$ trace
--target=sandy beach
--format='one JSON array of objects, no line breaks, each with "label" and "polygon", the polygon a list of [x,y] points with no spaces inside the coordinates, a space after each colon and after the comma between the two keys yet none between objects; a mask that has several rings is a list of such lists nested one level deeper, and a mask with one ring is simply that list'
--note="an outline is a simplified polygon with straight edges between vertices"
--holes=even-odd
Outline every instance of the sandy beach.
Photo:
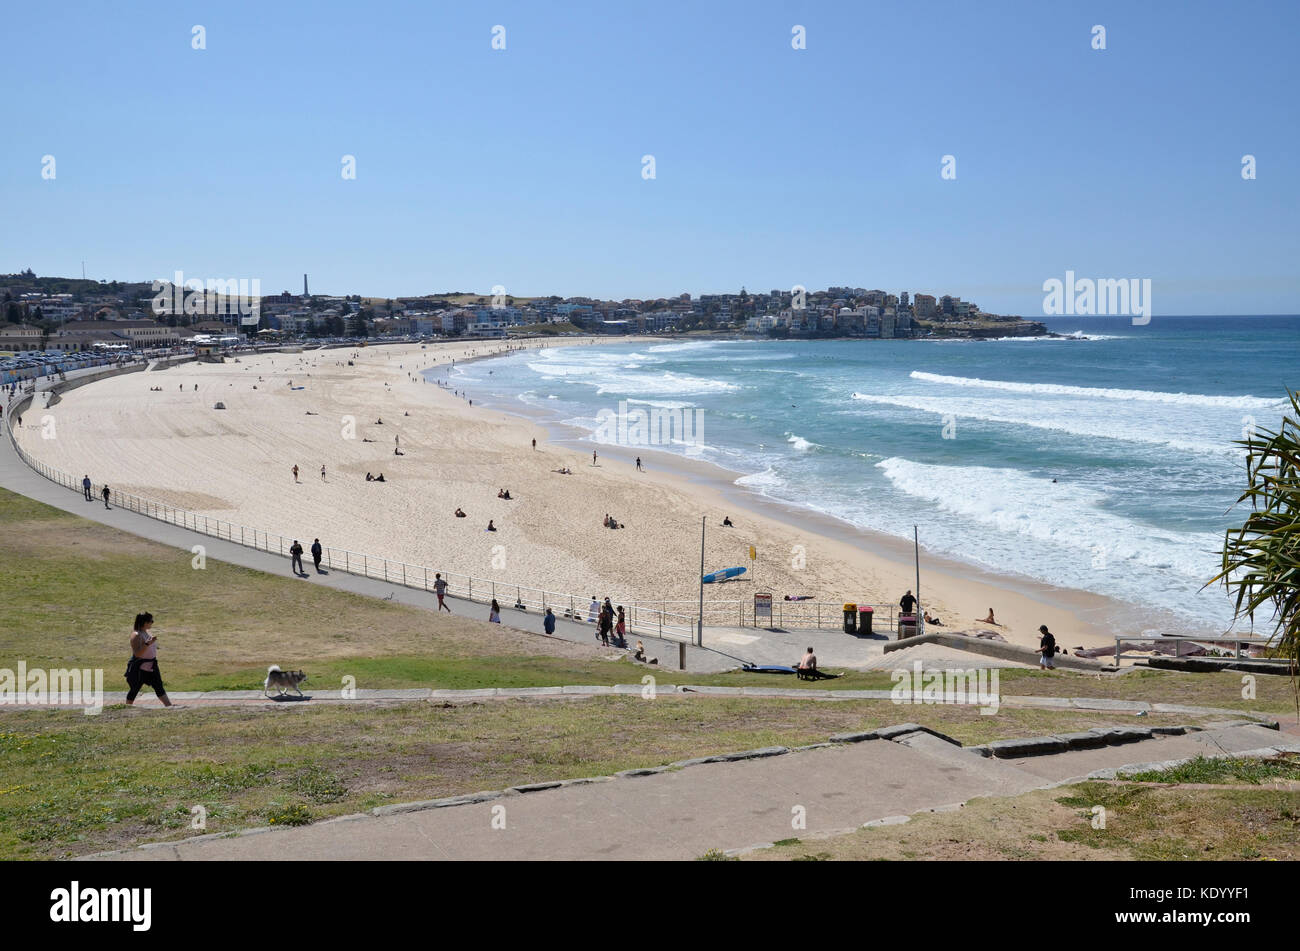
[{"label": "sandy beach", "polygon": [[[749,564],[748,548],[754,545],[759,557],[746,581],[706,588],[706,600],[751,601],[755,589],[831,602],[896,603],[915,578],[910,545],[757,499],[730,485],[726,472],[661,453],[642,451],[647,471],[636,471],[633,450],[596,447],[599,458],[536,422],[483,406],[423,378],[420,370],[504,351],[506,343],[407,344],[243,356],[223,364],[190,363],[162,371],[131,374],[73,389],[50,411],[58,436],[46,440],[30,421],[17,435],[27,452],[56,468],[191,511],[337,548],[383,556],[446,571],[573,594],[584,603],[588,596],[679,602],[675,610],[693,613],[699,573],[701,516],[708,516],[706,570]],[[1105,597],[995,576],[961,564],[922,555],[925,604],[951,630],[994,630],[1013,643],[1036,644],[1038,624],[1047,623],[1065,647],[1105,645],[1116,632],[1107,622],[1121,607]],[[510,347],[599,345],[599,340],[510,343]],[[627,527],[613,532],[601,524],[607,512]],[[992,606],[1001,626],[975,624]],[[365,481],[368,473],[385,475],[383,483]],[[720,527],[725,514],[736,527]],[[496,497],[505,487],[513,500]]]}]

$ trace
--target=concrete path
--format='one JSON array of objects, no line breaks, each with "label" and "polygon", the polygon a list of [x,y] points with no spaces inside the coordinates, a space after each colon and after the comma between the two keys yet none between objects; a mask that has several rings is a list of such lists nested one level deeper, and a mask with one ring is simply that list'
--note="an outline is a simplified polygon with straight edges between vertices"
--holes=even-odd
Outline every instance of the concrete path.
[{"label": "concrete path", "polygon": [[1017,760],[988,759],[924,732],[802,748],[753,751],[735,762],[685,762],[657,771],[638,770],[617,776],[523,787],[442,801],[382,807],[373,812],[295,828],[252,830],[243,834],[207,836],[92,857],[113,860],[422,859],[505,860],[690,860],[711,849],[738,850],[787,838],[845,831],[922,811],[951,808],[978,796],[1012,796],[1106,768],[1207,755],[1281,748],[1300,750],[1296,739],[1259,726],[1234,726],[1113,746]]}]

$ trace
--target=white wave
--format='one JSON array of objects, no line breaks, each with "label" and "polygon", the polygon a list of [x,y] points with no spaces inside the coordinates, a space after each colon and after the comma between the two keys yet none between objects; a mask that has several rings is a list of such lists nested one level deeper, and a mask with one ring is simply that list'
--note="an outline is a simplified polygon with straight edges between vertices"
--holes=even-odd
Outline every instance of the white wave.
[{"label": "white wave", "polygon": [[818,445],[809,441],[792,433],[786,432],[787,442],[792,445],[795,450],[802,452],[808,451]]},{"label": "white wave", "polygon": [[[854,392],[851,399],[878,405],[894,406],[956,419],[959,428],[962,419],[1026,427],[1101,440],[1110,440],[1166,447],[1197,455],[1236,457],[1242,452],[1230,442],[1239,437],[1241,424],[1236,418],[1219,421],[1197,418],[1173,418],[1149,419],[1139,414],[1133,417],[1116,416],[1116,408],[1078,401],[1048,403],[1011,399],[875,395]],[[1199,435],[1202,439],[1188,439],[1188,435]]]},{"label": "white wave", "polygon": [[1103,493],[1085,487],[1050,481],[1015,469],[924,464],[893,456],[875,464],[898,490],[985,529],[974,533],[981,541],[978,551],[997,545],[1015,551],[1016,536],[1049,546],[1026,554],[1031,565],[1017,565],[1017,570],[1037,575],[1036,567],[1048,567],[1052,581],[1074,585],[1087,582],[1090,571],[1123,571],[1126,564],[1176,573],[1199,583],[1212,574],[1221,538],[1213,533],[1179,533],[1138,524],[1107,509]]},{"label": "white wave", "polygon": [[777,474],[774,468],[768,467],[764,471],[743,476],[735,480],[733,484],[761,491],[765,489],[781,487],[786,484],[784,479]]},{"label": "white wave", "polygon": [[1162,403],[1227,408],[1254,409],[1267,409],[1278,408],[1282,402],[1278,399],[1249,396],[1220,396],[1127,389],[1088,387],[1059,384],[1031,383],[943,375],[914,370],[909,377],[922,381],[954,386],[993,389],[1026,394],[1076,396],[1100,399]]},{"label": "white wave", "polygon": [[708,340],[706,341],[692,341],[668,344],[655,345],[648,348],[648,352],[655,353],[676,352],[707,349],[714,348],[725,341]]}]

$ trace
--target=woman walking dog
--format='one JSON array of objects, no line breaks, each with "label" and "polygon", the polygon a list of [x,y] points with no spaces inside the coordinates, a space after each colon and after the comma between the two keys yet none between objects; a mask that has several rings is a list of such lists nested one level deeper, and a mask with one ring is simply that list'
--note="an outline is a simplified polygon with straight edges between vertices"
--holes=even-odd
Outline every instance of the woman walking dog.
[{"label": "woman walking dog", "polygon": [[129,689],[125,703],[132,706],[141,687],[145,685],[151,686],[164,706],[173,706],[164,688],[157,662],[157,637],[149,633],[154,621],[152,614],[147,611],[136,616],[130,640],[132,655],[125,674]]}]

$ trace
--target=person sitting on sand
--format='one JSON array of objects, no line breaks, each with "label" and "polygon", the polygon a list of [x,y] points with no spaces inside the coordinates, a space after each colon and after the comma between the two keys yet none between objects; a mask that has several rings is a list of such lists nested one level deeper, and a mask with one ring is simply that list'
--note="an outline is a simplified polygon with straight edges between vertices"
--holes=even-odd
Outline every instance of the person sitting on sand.
[{"label": "person sitting on sand", "polygon": [[375,477],[374,481],[379,482],[386,482],[385,478],[382,472]]},{"label": "person sitting on sand", "polygon": [[369,482],[374,481],[374,476],[370,472],[366,472],[366,481]]},{"label": "person sitting on sand", "polygon": [[487,532],[496,532],[497,530],[494,525],[493,520],[490,520],[486,529]]},{"label": "person sitting on sand", "polygon": [[927,610],[924,614],[924,620],[926,624],[934,626],[943,626],[941,620],[936,617],[932,617]]},{"label": "person sitting on sand", "polygon": [[504,498],[504,489],[499,489],[497,498],[500,499]]},{"label": "person sitting on sand", "polygon": [[376,420],[376,425],[383,425],[382,417]]},{"label": "person sitting on sand", "polygon": [[512,497],[508,489],[506,489],[503,496],[502,496],[504,500],[512,500]]},{"label": "person sitting on sand", "polygon": [[463,518],[467,517],[461,508],[458,507],[455,511],[454,515],[459,518]]},{"label": "person sitting on sand", "polygon": [[610,517],[607,512],[604,517],[603,524],[604,527],[609,528],[610,526]]},{"label": "person sitting on sand", "polygon": [[998,626],[1002,626],[994,619],[994,610],[990,607],[986,618],[980,619],[976,619],[978,623],[983,623]]},{"label": "person sitting on sand", "polygon": [[734,527],[728,515],[726,518],[725,516],[722,525],[725,527]]}]

